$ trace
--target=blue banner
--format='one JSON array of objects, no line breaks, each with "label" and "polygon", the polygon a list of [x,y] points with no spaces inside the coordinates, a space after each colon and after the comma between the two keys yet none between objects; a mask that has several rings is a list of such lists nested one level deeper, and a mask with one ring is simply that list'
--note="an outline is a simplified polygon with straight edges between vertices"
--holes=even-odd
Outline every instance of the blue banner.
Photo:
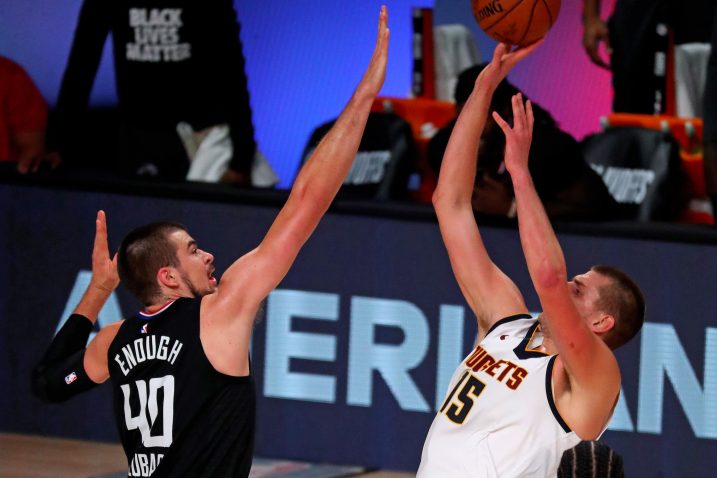
[{"label": "blue banner", "polygon": [[[252,353],[258,393],[257,455],[416,471],[427,430],[453,370],[470,349],[476,334],[475,320],[459,292],[435,221],[329,213],[304,248],[286,278],[268,298],[255,328]],[[111,248],[116,248],[123,235],[137,225],[167,218],[184,223],[203,248],[215,254],[218,272],[259,243],[278,210],[274,207],[56,190],[0,184],[2,246],[0,250],[0,388],[0,430],[116,441],[109,386],[104,386],[61,405],[43,405],[30,395],[30,372],[65,317],[78,300],[88,280],[95,214],[100,207],[107,212]],[[712,281],[717,279],[717,245],[606,237],[559,233],[571,274],[579,274],[598,262],[618,266],[633,276],[645,291],[648,306],[647,321],[640,336],[617,352],[623,379],[621,399],[604,441],[624,457],[627,476],[710,476],[717,443],[717,298]],[[494,261],[519,285],[531,310],[539,311],[515,229],[488,227],[481,232]],[[121,286],[100,315],[100,326],[136,312],[139,305]]]}]

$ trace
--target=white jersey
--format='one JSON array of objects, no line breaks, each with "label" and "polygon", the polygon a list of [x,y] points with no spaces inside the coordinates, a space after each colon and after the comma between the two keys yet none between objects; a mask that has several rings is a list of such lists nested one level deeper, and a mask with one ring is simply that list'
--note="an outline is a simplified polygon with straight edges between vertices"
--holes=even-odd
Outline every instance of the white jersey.
[{"label": "white jersey", "polygon": [[417,477],[424,478],[552,477],[556,475],[563,452],[580,442],[580,438],[572,431],[560,416],[554,403],[552,385],[552,369],[556,355],[551,356],[535,350],[540,341],[537,320],[523,314],[505,318],[495,324],[476,348],[458,367],[451,380],[446,397],[432,424],[425,441]]}]

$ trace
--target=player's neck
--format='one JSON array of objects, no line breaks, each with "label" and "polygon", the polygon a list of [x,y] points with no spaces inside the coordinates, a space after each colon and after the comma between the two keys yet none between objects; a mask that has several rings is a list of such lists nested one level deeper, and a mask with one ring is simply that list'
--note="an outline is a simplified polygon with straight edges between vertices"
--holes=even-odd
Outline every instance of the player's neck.
[{"label": "player's neck", "polygon": [[553,355],[557,353],[557,349],[553,342],[550,338],[544,337],[544,338],[540,346],[535,349],[548,355]]},{"label": "player's neck", "polygon": [[169,303],[182,298],[193,298],[197,297],[191,288],[186,285],[183,281],[178,287],[167,287],[160,284],[160,292],[154,299],[151,304],[147,305],[146,308],[149,311],[163,308]]},{"label": "player's neck", "polygon": [[185,293],[181,290],[163,290],[161,294],[157,296],[155,300],[152,303],[145,306],[145,312],[153,313],[164,308],[169,304],[181,298],[185,297],[190,298],[192,297],[191,293]]},{"label": "player's neck", "polygon": [[165,308],[176,300],[176,298],[163,298],[163,301],[158,301],[149,305],[146,305],[144,311],[146,313],[152,314],[157,312]]},{"label": "player's neck", "polygon": [[557,353],[557,348],[556,348],[551,336],[549,327],[548,327],[545,319],[542,314],[538,318],[539,323],[538,330],[542,336],[542,341],[536,349],[541,352],[551,355]]}]

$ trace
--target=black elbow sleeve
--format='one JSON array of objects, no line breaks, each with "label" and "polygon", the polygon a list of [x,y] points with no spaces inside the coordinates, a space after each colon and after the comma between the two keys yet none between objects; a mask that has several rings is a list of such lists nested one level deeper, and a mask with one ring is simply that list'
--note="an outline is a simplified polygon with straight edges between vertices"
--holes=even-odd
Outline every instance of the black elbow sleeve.
[{"label": "black elbow sleeve", "polygon": [[76,395],[94,388],[97,384],[90,379],[84,368],[84,348],[69,357],[51,364],[41,363],[34,370],[32,376],[32,391],[36,397],[45,402],[63,402]]},{"label": "black elbow sleeve", "polygon": [[45,402],[57,402],[64,401],[77,394],[93,388],[96,384],[87,376],[84,367],[84,356],[86,344],[93,327],[92,322],[82,315],[72,314],[53,339],[46,353],[32,374],[32,390],[34,395]]}]

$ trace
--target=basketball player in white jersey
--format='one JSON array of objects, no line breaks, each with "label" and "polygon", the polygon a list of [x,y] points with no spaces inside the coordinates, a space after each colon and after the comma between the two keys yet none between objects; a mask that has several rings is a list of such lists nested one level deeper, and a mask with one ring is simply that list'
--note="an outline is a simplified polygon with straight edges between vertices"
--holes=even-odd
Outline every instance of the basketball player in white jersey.
[{"label": "basketball player in white jersey", "polygon": [[513,99],[513,126],[494,112],[493,117],[506,136],[505,165],[511,176],[515,193],[520,236],[528,268],[543,309],[538,319],[532,319],[517,286],[491,261],[482,242],[471,205],[479,141],[494,90],[515,64],[536,49],[538,44],[512,51],[506,44],[497,45],[491,63],[478,77],[472,94],[459,117],[447,147],[433,201],[442,234],[458,284],[477,319],[479,331],[475,348],[453,374],[445,399],[436,416],[425,441],[418,478],[539,477],[555,476],[563,452],[583,440],[597,439],[606,428],[620,391],[620,371],[612,350],[632,338],[643,324],[644,300],[638,286],[622,272],[609,266],[596,266],[568,281],[563,253],[533,185],[527,165],[533,125],[532,107],[517,94]]}]

